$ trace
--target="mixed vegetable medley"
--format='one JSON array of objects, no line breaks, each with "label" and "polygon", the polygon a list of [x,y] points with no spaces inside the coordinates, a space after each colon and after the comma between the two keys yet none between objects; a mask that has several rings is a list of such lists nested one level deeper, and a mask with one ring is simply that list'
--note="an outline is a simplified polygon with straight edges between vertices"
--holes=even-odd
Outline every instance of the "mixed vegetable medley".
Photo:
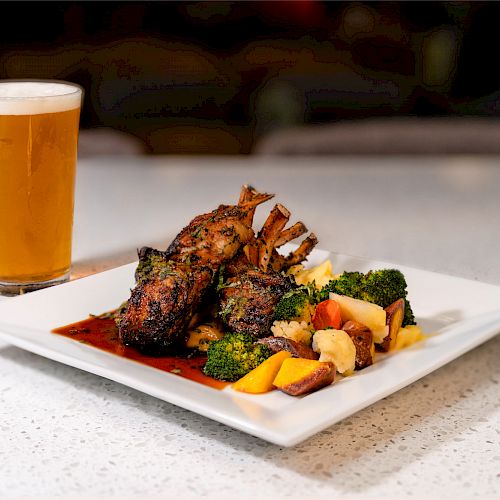
[{"label": "mixed vegetable medley", "polygon": [[292,289],[284,295],[275,307],[271,330],[273,337],[256,340],[252,335],[243,332],[227,333],[219,340],[209,342],[207,346],[207,361],[203,373],[215,378],[235,382],[232,389],[250,393],[263,393],[278,389],[292,395],[299,395],[319,389],[334,382],[336,373],[346,376],[373,364],[377,352],[388,352],[408,346],[422,339],[424,334],[417,325],[407,295],[407,285],[403,273],[394,269],[373,270],[365,274],[358,272],[347,272],[337,275],[333,274],[331,261],[327,260],[323,264],[307,270],[301,265],[291,267],[287,273],[293,282]]}]

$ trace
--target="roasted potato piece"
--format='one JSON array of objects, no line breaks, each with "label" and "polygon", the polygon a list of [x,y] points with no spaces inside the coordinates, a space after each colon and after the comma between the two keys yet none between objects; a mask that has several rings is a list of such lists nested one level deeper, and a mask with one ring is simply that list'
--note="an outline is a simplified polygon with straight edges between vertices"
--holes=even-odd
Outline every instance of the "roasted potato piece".
[{"label": "roasted potato piece", "polygon": [[311,348],[299,342],[283,337],[267,337],[256,341],[256,343],[260,343],[265,345],[271,349],[275,353],[281,351],[287,351],[291,353],[293,357],[316,360],[320,357],[318,354],[314,352]]},{"label": "roasted potato piece", "polygon": [[372,331],[363,324],[352,320],[345,322],[341,329],[348,334],[352,340],[356,348],[355,369],[359,370],[373,364],[374,347]]},{"label": "roasted potato piece", "polygon": [[386,324],[389,328],[388,334],[377,347],[379,350],[386,352],[395,348],[398,333],[400,328],[401,328],[404,317],[405,305],[404,299],[399,299],[385,308],[386,314]]},{"label": "roasted potato piece", "polygon": [[242,392],[256,394],[269,392],[275,388],[273,382],[284,361],[293,355],[287,351],[280,351],[271,356],[262,363],[232,385],[232,389]]},{"label": "roasted potato piece", "polygon": [[212,341],[221,339],[224,335],[222,328],[222,325],[214,321],[214,322],[199,324],[189,329],[188,330],[188,338],[185,346],[189,349],[197,349],[198,351],[205,352],[208,350],[208,344]]},{"label": "roasted potato piece", "polygon": [[295,396],[315,391],[334,382],[336,370],[334,363],[298,358],[289,358],[285,359],[273,383],[280,390],[290,395]]}]

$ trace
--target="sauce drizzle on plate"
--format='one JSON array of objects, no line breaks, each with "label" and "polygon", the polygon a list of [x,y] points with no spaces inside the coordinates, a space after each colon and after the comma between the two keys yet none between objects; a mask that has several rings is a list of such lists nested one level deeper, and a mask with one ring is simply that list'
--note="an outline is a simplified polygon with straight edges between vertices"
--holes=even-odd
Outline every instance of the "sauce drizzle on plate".
[{"label": "sauce drizzle on plate", "polygon": [[190,358],[174,357],[158,357],[145,355],[133,348],[125,346],[120,342],[117,328],[113,319],[107,318],[91,317],[82,321],[54,329],[52,332],[92,346],[113,354],[171,373],[219,390],[225,387],[230,383],[216,380],[203,374],[202,369],[206,361],[206,356],[199,356]]}]

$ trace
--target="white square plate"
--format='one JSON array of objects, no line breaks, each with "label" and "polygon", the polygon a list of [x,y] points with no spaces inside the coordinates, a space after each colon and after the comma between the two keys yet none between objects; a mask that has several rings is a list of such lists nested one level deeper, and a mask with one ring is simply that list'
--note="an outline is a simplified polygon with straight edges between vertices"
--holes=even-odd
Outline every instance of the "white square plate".
[{"label": "white square plate", "polygon": [[431,337],[407,349],[381,357],[373,365],[313,394],[297,398],[275,391],[261,395],[250,395],[235,392],[229,387],[221,391],[197,383],[97,349],[51,332],[54,328],[85,319],[89,313],[99,313],[113,309],[128,297],[128,291],[134,284],[135,264],[126,265],[100,274],[22,296],[0,303],[0,337],[14,345],[46,357],[110,379],[282,446],[292,446],[361,409],[415,381],[496,335],[500,330],[500,287],[406,267],[348,257],[317,250],[310,256],[310,265],[316,265],[330,256],[336,272],[396,267],[404,273],[408,282],[409,298],[418,322],[426,332],[436,333]]}]

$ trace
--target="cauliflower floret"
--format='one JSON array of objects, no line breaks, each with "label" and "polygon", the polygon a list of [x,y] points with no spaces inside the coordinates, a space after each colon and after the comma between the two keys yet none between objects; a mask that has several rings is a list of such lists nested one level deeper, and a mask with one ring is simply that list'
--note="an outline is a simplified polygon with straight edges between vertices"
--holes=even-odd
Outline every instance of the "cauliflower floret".
[{"label": "cauliflower floret", "polygon": [[405,327],[399,329],[394,349],[401,349],[409,346],[425,338],[425,336],[421,329],[418,325],[408,325]]},{"label": "cauliflower floret", "polygon": [[271,330],[275,337],[284,337],[304,344],[310,346],[312,334],[306,321],[299,322],[295,321],[274,321]]},{"label": "cauliflower floret", "polygon": [[295,280],[298,285],[304,285],[312,283],[314,281],[317,289],[321,289],[330,281],[334,278],[331,261],[328,259],[321,264],[310,269],[306,269],[301,265],[292,266],[288,271],[288,274],[293,275]]},{"label": "cauliflower floret", "polygon": [[319,361],[329,361],[334,363],[338,372],[344,375],[348,375],[352,373],[355,367],[356,349],[352,340],[348,334],[342,330],[329,329],[327,330],[319,330],[314,334],[312,346],[314,351],[320,354]]}]

